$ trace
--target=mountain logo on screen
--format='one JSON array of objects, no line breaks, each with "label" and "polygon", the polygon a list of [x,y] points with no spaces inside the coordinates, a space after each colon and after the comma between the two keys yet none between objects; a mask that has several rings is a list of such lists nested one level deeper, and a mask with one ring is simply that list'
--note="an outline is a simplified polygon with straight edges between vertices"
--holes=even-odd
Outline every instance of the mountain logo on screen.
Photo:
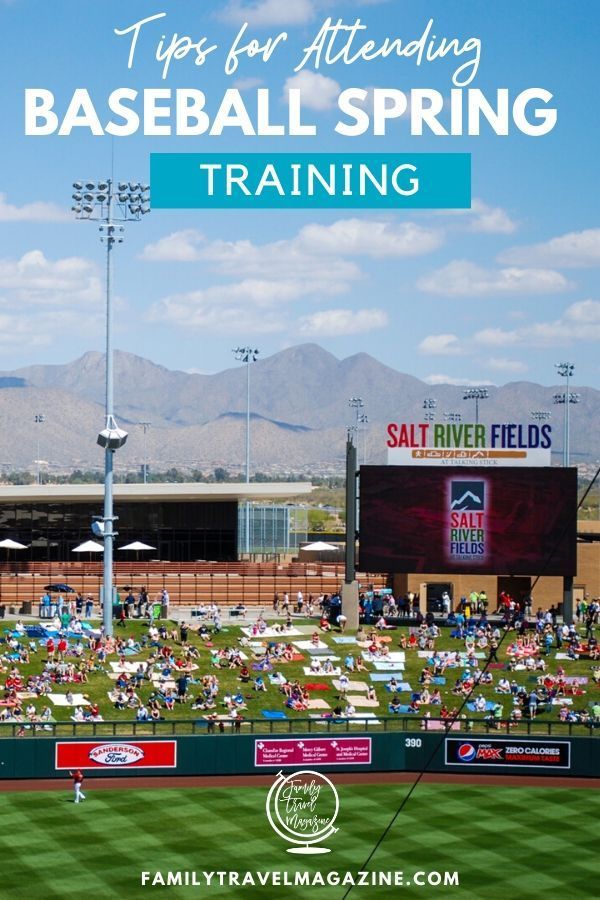
[{"label": "mountain logo on screen", "polygon": [[456,511],[482,511],[485,507],[485,485],[483,481],[464,481],[453,481],[451,484],[451,500],[450,509]]}]

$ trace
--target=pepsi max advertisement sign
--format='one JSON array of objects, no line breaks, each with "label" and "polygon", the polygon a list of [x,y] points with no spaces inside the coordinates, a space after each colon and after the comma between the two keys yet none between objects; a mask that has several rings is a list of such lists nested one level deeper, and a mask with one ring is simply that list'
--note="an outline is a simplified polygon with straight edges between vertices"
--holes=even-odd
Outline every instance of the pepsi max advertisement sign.
[{"label": "pepsi max advertisement sign", "polygon": [[570,743],[565,741],[544,741],[531,738],[521,739],[463,739],[447,738],[445,742],[445,761],[447,765],[458,765],[482,767],[497,766],[514,768],[519,767],[553,769],[570,769]]}]

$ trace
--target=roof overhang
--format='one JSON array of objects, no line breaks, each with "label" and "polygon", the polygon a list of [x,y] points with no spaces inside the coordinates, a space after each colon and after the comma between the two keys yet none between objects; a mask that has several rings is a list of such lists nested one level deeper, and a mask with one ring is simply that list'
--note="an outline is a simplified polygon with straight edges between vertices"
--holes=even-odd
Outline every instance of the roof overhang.
[{"label": "roof overhang", "polygon": [[[113,488],[115,502],[155,502],[176,501],[180,502],[257,501],[285,501],[300,495],[309,495],[314,487],[310,482],[267,483],[164,483],[142,484],[115,484]],[[102,484],[36,485],[0,485],[0,506],[4,503],[53,503],[70,502],[75,503],[102,500],[105,488]]]}]

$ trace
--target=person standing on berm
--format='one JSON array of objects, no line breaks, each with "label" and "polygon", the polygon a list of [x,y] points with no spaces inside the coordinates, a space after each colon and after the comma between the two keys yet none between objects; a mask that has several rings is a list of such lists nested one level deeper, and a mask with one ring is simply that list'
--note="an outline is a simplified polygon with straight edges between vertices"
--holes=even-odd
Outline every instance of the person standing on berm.
[{"label": "person standing on berm", "polygon": [[74,802],[78,804],[81,800],[85,800],[86,798],[82,791],[82,785],[84,777],[80,769],[78,769],[74,772],[69,773],[73,779],[74,793]]}]

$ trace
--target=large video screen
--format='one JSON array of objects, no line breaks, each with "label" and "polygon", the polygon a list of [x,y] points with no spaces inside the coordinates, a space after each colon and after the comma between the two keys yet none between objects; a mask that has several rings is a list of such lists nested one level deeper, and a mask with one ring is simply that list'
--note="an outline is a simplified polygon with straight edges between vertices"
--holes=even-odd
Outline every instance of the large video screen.
[{"label": "large video screen", "polygon": [[509,575],[552,575],[573,576],[576,572],[576,533],[577,473],[575,468],[499,468],[493,470],[461,467],[367,466],[360,469],[360,566],[361,570],[415,573],[471,573]]}]

